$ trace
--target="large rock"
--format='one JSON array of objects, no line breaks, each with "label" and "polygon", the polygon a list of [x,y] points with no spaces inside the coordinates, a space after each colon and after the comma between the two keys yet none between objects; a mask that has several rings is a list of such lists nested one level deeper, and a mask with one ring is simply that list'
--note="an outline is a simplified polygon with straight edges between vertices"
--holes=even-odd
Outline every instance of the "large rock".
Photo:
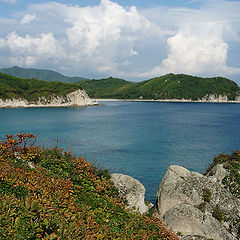
[{"label": "large rock", "polygon": [[[208,219],[213,216],[221,228],[217,228],[217,224],[213,225],[216,227],[215,232],[221,232],[222,226],[229,231],[234,236],[239,238],[240,201],[224,188],[222,184],[213,177],[208,177],[196,172],[191,172],[184,168],[179,166],[170,166],[167,171],[159,187],[157,195],[157,205],[160,216],[167,220],[170,227],[174,225],[174,230],[181,232],[184,228],[184,226],[180,229],[176,224],[174,209],[180,211],[176,206],[186,204],[192,207],[188,214],[181,215],[181,219],[185,219],[187,221],[181,221],[187,223],[186,228],[192,230],[184,233],[188,235],[198,235],[198,231],[199,227],[196,221],[200,224],[202,220],[196,220],[196,214],[194,213],[199,213],[198,207],[202,212],[202,216],[197,218],[198,219]],[[218,237],[220,238],[213,238],[218,240],[227,238]],[[201,228],[204,229],[204,222],[202,222]],[[189,226],[191,223],[191,229]],[[195,226],[198,226],[197,230]],[[195,209],[195,212],[192,210]]]},{"label": "large rock", "polygon": [[223,167],[223,164],[218,164],[212,168],[207,174],[206,176],[210,177],[211,176],[215,178],[215,179],[221,183],[224,178],[229,174],[227,170]]},{"label": "large rock", "polygon": [[148,211],[148,207],[145,204],[144,198],[145,196],[145,187],[137,180],[127,175],[119,174],[113,173],[115,174],[111,174],[111,179],[116,187],[118,188],[121,197],[126,200],[128,204],[128,208],[132,209],[133,211],[137,211],[141,213],[142,214]]},{"label": "large rock", "polygon": [[206,215],[198,209],[188,204],[180,204],[175,206],[164,214],[164,222],[171,226],[172,230],[176,232],[181,232],[181,234],[188,236],[194,234],[195,235],[204,237],[208,239],[214,239],[218,240],[221,239],[228,240],[232,240],[237,239],[233,235],[228,232],[225,227],[223,227],[221,223],[213,217],[209,215]]}]

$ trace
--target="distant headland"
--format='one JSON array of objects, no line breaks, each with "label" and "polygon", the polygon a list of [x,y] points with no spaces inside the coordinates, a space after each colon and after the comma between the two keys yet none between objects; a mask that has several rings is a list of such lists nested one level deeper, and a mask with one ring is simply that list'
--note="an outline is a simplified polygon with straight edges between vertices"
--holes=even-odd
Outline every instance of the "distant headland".
[{"label": "distant headland", "polygon": [[169,74],[162,76],[139,82],[132,82],[117,78],[110,77],[105,79],[85,79],[81,77],[67,77],[54,71],[33,69],[28,69],[16,67],[0,69],[0,84],[0,106],[10,105],[13,100],[21,105],[25,105],[52,106],[71,106],[76,104],[69,102],[69,94],[76,91],[85,90],[85,93],[82,92],[84,101],[80,104],[79,100],[77,105],[91,105],[95,103],[86,98],[99,99],[114,99],[134,101],[148,101],[171,102],[205,102],[228,103],[240,103],[240,87],[233,81],[222,77],[204,78],[182,74]]}]

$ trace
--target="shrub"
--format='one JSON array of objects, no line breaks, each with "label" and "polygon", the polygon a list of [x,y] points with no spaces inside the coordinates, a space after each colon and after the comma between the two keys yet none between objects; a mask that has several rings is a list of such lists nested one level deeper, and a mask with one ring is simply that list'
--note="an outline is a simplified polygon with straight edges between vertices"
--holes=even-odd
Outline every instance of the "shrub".
[{"label": "shrub", "polygon": [[204,202],[205,202],[209,203],[211,200],[211,196],[212,194],[210,189],[206,188],[204,188],[203,191],[203,198]]},{"label": "shrub", "polygon": [[[19,134],[15,136],[8,136],[6,141],[0,143],[0,239],[114,239],[177,239],[175,235],[165,228],[162,222],[158,219],[153,217],[143,216],[137,213],[128,212],[119,197],[118,192],[109,179],[107,171],[99,172],[89,163],[81,157],[72,156],[70,153],[64,153],[62,149],[55,148],[51,149],[42,149],[31,146],[30,142],[36,137],[32,135]],[[33,160],[35,163],[35,169],[30,169],[27,162]],[[14,164],[19,161],[21,164]]]}]

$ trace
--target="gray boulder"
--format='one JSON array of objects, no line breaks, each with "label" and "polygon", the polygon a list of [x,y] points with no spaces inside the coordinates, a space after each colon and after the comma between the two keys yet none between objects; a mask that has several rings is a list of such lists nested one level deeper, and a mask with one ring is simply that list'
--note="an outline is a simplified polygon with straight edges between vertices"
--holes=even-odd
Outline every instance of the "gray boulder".
[{"label": "gray boulder", "polygon": [[132,210],[140,212],[142,214],[148,211],[149,208],[145,205],[144,196],[145,198],[145,188],[142,183],[141,183],[137,180],[127,175],[119,174],[113,173],[115,174],[111,174],[111,179],[114,184],[118,189],[121,197],[127,201],[128,205],[127,207]]},{"label": "gray boulder", "polygon": [[[174,227],[174,230],[180,232],[185,228],[190,230],[185,232],[186,235],[200,235],[197,229],[201,229],[202,233],[206,233],[209,232],[205,229],[206,221],[215,228],[215,232],[223,232],[223,228],[231,233],[235,237],[239,236],[240,201],[224,188],[222,184],[213,177],[208,177],[196,172],[191,172],[182,167],[173,165],[169,167],[159,187],[157,194],[157,207],[161,217],[166,220],[170,227]],[[181,216],[182,227],[178,226],[176,220],[176,215],[173,211],[178,211],[179,217],[179,221]],[[218,237],[213,238],[219,240],[224,239],[232,239],[221,237],[221,233]],[[180,214],[180,211],[189,213]],[[204,219],[201,226],[201,219]],[[181,204],[187,204],[188,208],[184,205]]]},{"label": "gray boulder", "polygon": [[223,164],[218,164],[212,168],[207,174],[206,176],[208,177],[212,177],[211,176],[215,178],[215,179],[221,183],[224,178],[229,174],[227,170],[223,167]]},{"label": "gray boulder", "polygon": [[[214,239],[218,240],[220,239],[229,240],[233,240],[236,238],[227,231],[225,227],[223,227],[221,223],[213,217],[205,214],[198,209],[188,204],[180,204],[175,206],[164,214],[164,222],[171,226],[172,230],[176,232],[181,232],[181,234],[188,236],[194,234],[195,235],[204,237],[208,239]],[[193,240],[193,237],[189,238]]]}]

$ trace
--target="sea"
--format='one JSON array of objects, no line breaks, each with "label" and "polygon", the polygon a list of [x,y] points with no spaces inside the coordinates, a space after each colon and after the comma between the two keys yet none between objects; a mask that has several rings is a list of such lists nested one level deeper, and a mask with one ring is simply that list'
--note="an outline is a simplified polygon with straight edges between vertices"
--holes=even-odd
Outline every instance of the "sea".
[{"label": "sea", "polygon": [[146,187],[146,199],[155,204],[157,189],[169,165],[180,165],[190,170],[202,173],[213,160],[215,156],[221,153],[230,153],[235,150],[240,150],[240,104],[226,103],[186,103],[107,101],[101,101],[99,106],[76,108],[32,108],[0,109],[0,139],[4,139],[6,134],[31,133],[37,135],[36,145],[43,147],[60,147],[78,156],[82,156],[99,168],[107,168],[112,173],[120,173],[129,175],[139,180]]}]

